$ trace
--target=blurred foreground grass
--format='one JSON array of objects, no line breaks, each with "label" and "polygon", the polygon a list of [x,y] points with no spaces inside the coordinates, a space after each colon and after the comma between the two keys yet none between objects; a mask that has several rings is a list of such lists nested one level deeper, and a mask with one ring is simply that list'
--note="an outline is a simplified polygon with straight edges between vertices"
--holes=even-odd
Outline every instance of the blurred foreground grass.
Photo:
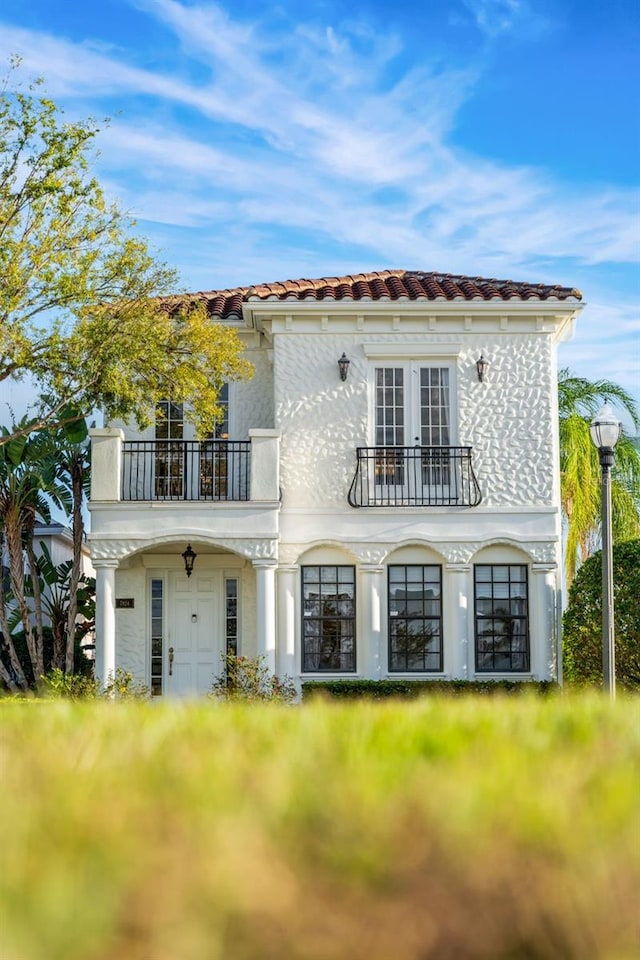
[{"label": "blurred foreground grass", "polygon": [[637,699],[608,704],[603,698],[426,700],[401,704],[312,704],[303,707],[0,702],[0,957],[4,960],[425,960],[573,958],[580,960],[632,960],[640,948],[636,915],[640,885],[640,729]]}]

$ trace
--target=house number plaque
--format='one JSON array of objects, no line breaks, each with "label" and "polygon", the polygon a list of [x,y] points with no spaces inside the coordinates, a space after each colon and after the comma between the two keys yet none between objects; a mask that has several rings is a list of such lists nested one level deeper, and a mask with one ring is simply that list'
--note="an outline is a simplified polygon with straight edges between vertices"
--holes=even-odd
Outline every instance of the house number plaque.
[{"label": "house number plaque", "polygon": [[115,603],[115,609],[134,609],[134,598],[116,598]]}]

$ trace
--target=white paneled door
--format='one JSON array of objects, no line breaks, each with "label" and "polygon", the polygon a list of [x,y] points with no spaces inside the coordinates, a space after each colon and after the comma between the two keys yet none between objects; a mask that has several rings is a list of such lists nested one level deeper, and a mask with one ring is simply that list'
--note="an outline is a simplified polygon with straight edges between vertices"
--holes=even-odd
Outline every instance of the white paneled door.
[{"label": "white paneled door", "polygon": [[195,571],[190,579],[182,572],[171,572],[170,577],[170,588],[168,601],[169,619],[168,643],[165,648],[165,689],[168,696],[179,697],[200,696],[209,692],[214,678],[221,671],[221,612],[218,608],[215,575],[198,575]]}]

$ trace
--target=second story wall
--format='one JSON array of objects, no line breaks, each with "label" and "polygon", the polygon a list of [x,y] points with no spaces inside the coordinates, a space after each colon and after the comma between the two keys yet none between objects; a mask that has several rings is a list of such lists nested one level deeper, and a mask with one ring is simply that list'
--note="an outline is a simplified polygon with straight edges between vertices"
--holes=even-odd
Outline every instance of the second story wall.
[{"label": "second story wall", "polygon": [[[418,390],[412,378],[420,366],[446,368],[449,372],[451,429],[449,444],[472,447],[472,461],[481,489],[484,506],[512,507],[553,505],[557,500],[556,387],[555,347],[551,332],[523,332],[438,334],[418,333],[396,334],[313,332],[277,333],[273,338],[274,362],[275,426],[281,433],[281,482],[285,509],[347,509],[347,494],[356,466],[356,447],[375,445],[374,372],[376,367],[402,367],[407,390],[417,393],[413,405],[419,405]],[[479,383],[475,363],[482,353],[491,363],[484,382]],[[346,383],[339,379],[337,361],[344,351],[351,362]],[[408,423],[404,443],[409,447],[417,441]]]}]

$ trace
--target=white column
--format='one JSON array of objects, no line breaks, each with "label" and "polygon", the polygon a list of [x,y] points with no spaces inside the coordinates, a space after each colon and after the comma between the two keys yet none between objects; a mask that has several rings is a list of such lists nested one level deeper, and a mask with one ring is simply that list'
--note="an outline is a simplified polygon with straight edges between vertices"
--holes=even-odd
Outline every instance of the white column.
[{"label": "white column", "polygon": [[362,632],[355,637],[358,649],[358,666],[367,679],[380,679],[387,668],[387,655],[383,647],[383,635],[381,619],[381,577],[385,568],[375,564],[361,564],[359,568],[362,591]]},{"label": "white column", "polygon": [[99,561],[93,560],[96,576],[96,600],[95,633],[96,652],[95,662],[96,678],[104,687],[110,678],[115,676],[115,572],[118,565],[116,561]]},{"label": "white column", "polygon": [[534,563],[532,566],[530,635],[531,651],[531,672],[541,679],[561,678],[561,665],[558,655],[558,643],[556,609],[556,581],[557,569],[555,564]]},{"label": "white column", "polygon": [[252,561],[256,572],[256,595],[257,609],[256,613],[257,625],[257,654],[265,658],[266,665],[271,673],[275,673],[276,667],[276,629],[275,606],[275,579],[276,561]]},{"label": "white column", "polygon": [[295,612],[296,606],[295,601],[298,569],[297,565],[279,566],[277,578],[278,584],[277,630],[278,639],[277,662],[277,672],[280,677],[287,675],[293,677],[298,673],[295,646],[296,624]]},{"label": "white column", "polygon": [[469,610],[473,603],[473,589],[469,581],[470,566],[466,564],[447,564],[445,570],[447,581],[443,585],[443,614],[444,672],[457,679],[472,679],[475,668],[473,643],[470,643],[469,628],[470,620],[473,616],[473,610]]}]

